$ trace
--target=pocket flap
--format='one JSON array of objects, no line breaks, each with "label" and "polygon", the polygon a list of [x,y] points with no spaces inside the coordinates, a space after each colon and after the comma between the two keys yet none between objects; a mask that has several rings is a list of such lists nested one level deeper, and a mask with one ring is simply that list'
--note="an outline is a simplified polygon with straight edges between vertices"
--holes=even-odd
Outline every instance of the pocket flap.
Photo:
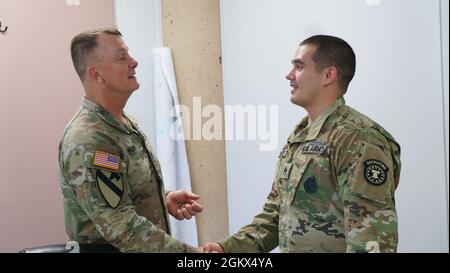
[{"label": "pocket flap", "polygon": [[289,193],[289,204],[292,204],[293,201],[299,184],[302,179],[304,173],[312,160],[311,156],[303,161],[293,165],[296,166],[293,168],[292,175],[290,181],[291,181],[293,186],[292,187],[291,191]]}]

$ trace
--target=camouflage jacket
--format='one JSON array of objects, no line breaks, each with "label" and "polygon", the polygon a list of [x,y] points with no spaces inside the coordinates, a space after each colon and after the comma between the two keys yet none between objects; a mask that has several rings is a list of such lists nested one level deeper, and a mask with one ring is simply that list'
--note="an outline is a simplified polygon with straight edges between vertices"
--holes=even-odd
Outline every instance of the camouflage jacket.
[{"label": "camouflage jacket", "polygon": [[108,243],[114,246],[122,252],[186,252],[191,250],[190,246],[186,245],[170,236],[170,225],[165,201],[164,188],[160,167],[148,141],[135,122],[124,115],[129,124],[123,124],[119,122],[110,114],[106,110],[85,98],[81,108],[66,128],[59,149],[60,185],[63,193],[66,230],[70,239],[84,244],[99,244]]},{"label": "camouflage jacket", "polygon": [[344,99],[340,98],[321,114],[315,122],[308,126],[308,118],[304,119],[294,130],[280,154],[271,191],[261,213],[256,216],[251,224],[244,227],[228,239],[219,242],[227,252],[267,252],[279,246],[281,252],[396,252],[398,239],[397,228],[397,217],[394,196],[394,192],[398,185],[401,165],[400,160],[400,147],[391,135],[379,125],[362,114],[345,105]]}]

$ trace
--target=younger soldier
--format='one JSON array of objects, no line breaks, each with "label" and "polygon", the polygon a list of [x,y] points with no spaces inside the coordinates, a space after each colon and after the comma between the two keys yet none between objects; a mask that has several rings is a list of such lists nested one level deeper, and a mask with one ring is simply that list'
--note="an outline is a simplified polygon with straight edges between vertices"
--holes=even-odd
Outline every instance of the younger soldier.
[{"label": "younger soldier", "polygon": [[356,66],[355,55],[351,47],[340,38],[320,35],[311,37],[302,42],[292,62],[293,68],[286,77],[291,83],[291,102],[304,108],[309,114],[293,130],[279,156],[273,186],[261,213],[256,215],[252,223],[240,229],[236,234],[222,241],[205,245],[204,250],[208,252],[268,252],[279,246],[281,252],[396,252],[398,239],[394,192],[398,185],[400,173],[400,146],[390,134],[374,121],[346,105],[343,97],[354,75]]}]

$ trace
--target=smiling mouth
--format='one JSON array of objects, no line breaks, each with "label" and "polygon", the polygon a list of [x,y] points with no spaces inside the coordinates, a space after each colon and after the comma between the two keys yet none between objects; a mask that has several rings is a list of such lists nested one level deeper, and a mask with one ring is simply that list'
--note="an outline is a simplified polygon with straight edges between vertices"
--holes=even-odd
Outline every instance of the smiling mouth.
[{"label": "smiling mouth", "polygon": [[297,88],[298,90],[298,87],[296,86],[291,85],[291,86],[293,89],[292,88],[291,93],[292,95]]}]

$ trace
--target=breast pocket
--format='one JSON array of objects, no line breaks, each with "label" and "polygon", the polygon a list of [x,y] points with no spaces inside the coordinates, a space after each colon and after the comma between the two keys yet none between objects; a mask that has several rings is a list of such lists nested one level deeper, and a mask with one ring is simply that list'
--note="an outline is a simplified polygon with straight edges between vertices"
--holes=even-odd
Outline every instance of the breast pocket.
[{"label": "breast pocket", "polygon": [[308,167],[311,163],[312,159],[313,158],[309,157],[294,163],[291,171],[289,179],[290,189],[288,189],[288,201],[291,206],[292,204],[295,196],[298,189],[297,189]]}]

